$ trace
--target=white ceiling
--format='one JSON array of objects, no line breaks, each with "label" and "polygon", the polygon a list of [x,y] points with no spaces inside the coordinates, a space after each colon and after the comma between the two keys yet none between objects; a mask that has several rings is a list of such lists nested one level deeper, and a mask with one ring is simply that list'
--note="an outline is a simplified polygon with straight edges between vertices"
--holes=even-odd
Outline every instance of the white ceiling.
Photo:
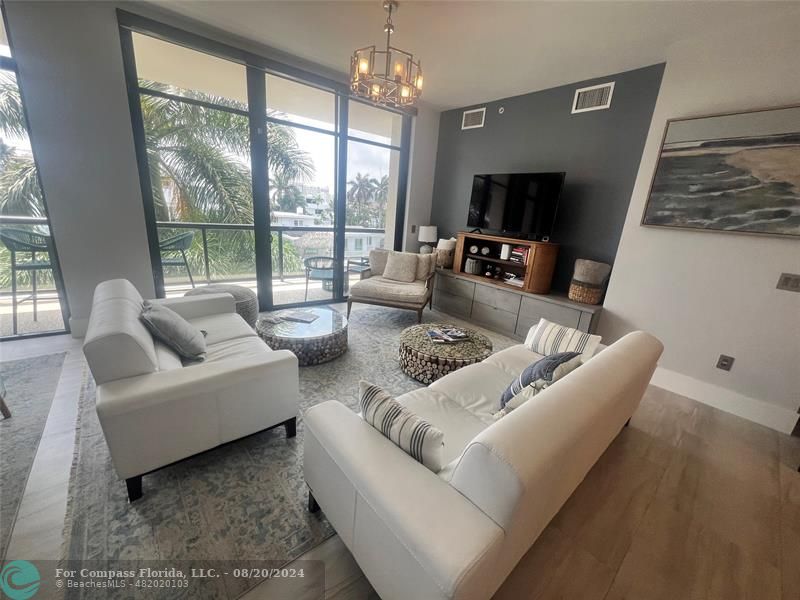
[{"label": "white ceiling", "polygon": [[[777,11],[797,9],[798,2],[656,1],[613,2],[609,1],[508,2],[498,1],[459,2],[402,0],[393,20],[396,26],[392,44],[421,57],[425,78],[424,101],[440,109],[461,107],[663,62],[667,48],[674,42],[729,25],[756,19]],[[346,74],[353,49],[382,41],[385,15],[379,0],[351,1],[318,1],[156,0],[153,4]]]}]

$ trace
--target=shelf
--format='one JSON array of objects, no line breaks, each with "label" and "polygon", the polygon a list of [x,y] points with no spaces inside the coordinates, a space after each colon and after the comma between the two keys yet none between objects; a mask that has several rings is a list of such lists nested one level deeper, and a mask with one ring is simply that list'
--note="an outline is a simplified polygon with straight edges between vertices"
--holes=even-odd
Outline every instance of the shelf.
[{"label": "shelf", "polygon": [[524,263],[485,256],[479,254],[475,254],[467,253],[466,256],[473,259],[480,260],[497,264],[520,268],[525,269],[526,264]]},{"label": "shelf", "polygon": [[524,287],[520,287],[509,284],[504,281],[479,275],[475,275],[466,273],[460,273],[455,276],[475,280],[487,284],[489,284],[523,293],[527,293]]}]

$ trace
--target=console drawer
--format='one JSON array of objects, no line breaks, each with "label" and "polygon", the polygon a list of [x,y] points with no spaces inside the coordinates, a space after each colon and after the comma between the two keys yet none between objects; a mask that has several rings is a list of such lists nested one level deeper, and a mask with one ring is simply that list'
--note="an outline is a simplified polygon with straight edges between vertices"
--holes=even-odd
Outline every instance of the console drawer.
[{"label": "console drawer", "polygon": [[521,296],[513,292],[500,289],[495,287],[477,284],[475,291],[474,300],[483,304],[515,314],[519,312],[520,306]]},{"label": "console drawer", "polygon": [[515,333],[521,337],[525,337],[531,327],[537,324],[542,317],[549,321],[581,330],[588,331],[586,322],[581,328],[581,312],[575,309],[526,297],[522,299],[520,311]]},{"label": "console drawer", "polygon": [[470,311],[472,303],[471,298],[466,298],[452,294],[441,289],[436,289],[433,293],[433,304],[434,308],[443,312],[456,316],[467,318],[470,316]]},{"label": "console drawer", "polygon": [[517,318],[517,314],[487,305],[477,301],[472,304],[472,311],[471,316],[472,320],[485,326],[490,329],[511,335],[514,335]]},{"label": "console drawer", "polygon": [[435,280],[435,288],[444,291],[453,295],[458,296],[472,300],[475,289],[475,283],[450,276],[437,274]]}]

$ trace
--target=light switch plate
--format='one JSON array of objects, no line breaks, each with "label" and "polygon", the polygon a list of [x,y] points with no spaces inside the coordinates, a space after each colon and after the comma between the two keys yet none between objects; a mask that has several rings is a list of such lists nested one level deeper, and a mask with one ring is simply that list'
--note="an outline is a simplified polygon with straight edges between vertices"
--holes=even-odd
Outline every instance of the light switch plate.
[{"label": "light switch plate", "polygon": [[716,365],[717,368],[726,371],[731,371],[735,358],[727,355],[721,354]]},{"label": "light switch plate", "polygon": [[413,234],[417,232],[417,225],[413,224],[411,226],[411,233]]},{"label": "light switch plate", "polygon": [[800,292],[800,274],[782,273],[779,278],[776,288],[782,290],[796,292]]}]

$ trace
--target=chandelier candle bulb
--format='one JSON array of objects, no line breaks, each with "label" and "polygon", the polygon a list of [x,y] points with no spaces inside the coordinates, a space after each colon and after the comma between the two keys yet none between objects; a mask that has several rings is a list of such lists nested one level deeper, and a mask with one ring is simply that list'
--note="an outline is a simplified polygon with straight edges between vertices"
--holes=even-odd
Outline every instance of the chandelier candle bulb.
[{"label": "chandelier candle bulb", "polygon": [[369,69],[369,62],[365,59],[361,59],[359,62],[359,73],[364,74],[368,73]]}]

